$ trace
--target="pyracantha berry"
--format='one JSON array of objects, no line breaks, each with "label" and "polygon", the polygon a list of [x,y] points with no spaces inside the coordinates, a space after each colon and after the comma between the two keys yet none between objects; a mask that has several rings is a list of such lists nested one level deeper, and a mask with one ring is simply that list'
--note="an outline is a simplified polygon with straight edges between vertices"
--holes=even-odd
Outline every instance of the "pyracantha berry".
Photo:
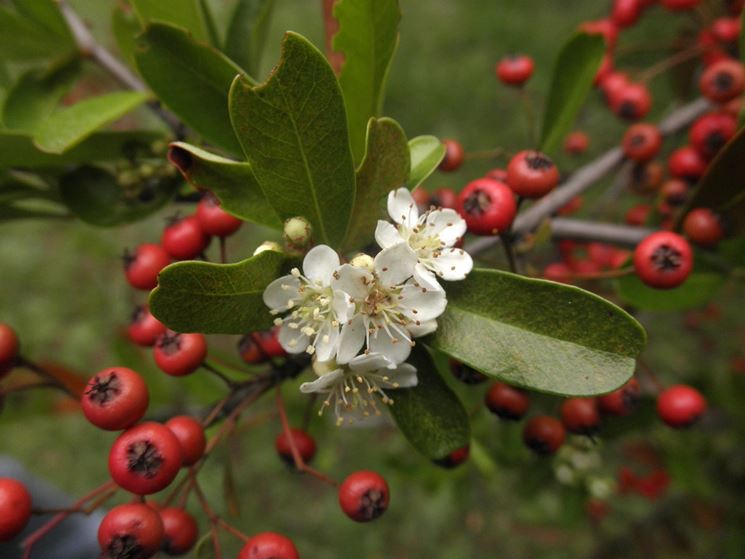
[{"label": "pyracantha berry", "polygon": [[264,532],[251,537],[242,548],[238,555],[238,559],[299,559],[299,555],[295,546],[291,540],[283,535],[272,532]]},{"label": "pyracantha berry", "polygon": [[598,408],[603,414],[615,416],[624,416],[629,414],[635,406],[639,398],[639,384],[637,380],[632,378],[626,385],[612,392],[598,397],[597,402]]},{"label": "pyracantha berry", "polygon": [[90,379],[81,398],[81,405],[83,413],[91,423],[104,430],[121,430],[132,426],[142,418],[148,406],[149,396],[147,385],[139,374],[133,370],[125,367],[106,368],[99,372]]},{"label": "pyracantha berry", "polygon": [[445,155],[439,166],[439,170],[446,172],[455,171],[462,165],[464,158],[464,151],[462,145],[454,139],[444,139],[442,142],[445,148]]},{"label": "pyracantha berry", "polygon": [[458,195],[458,211],[467,223],[468,231],[478,235],[494,235],[508,231],[516,214],[517,206],[513,192],[506,184],[491,179],[483,178],[470,182]]},{"label": "pyracantha berry", "polygon": [[686,216],[683,223],[683,230],[688,238],[694,243],[703,247],[711,247],[717,245],[724,236],[725,232],[720,219],[718,215],[708,208],[697,208],[690,211]]},{"label": "pyracantha berry", "polygon": [[453,451],[443,458],[441,459],[433,460],[433,463],[439,466],[447,469],[451,469],[461,465],[468,460],[470,453],[470,444]]},{"label": "pyracantha berry", "polygon": [[238,350],[239,354],[244,361],[249,364],[255,364],[262,363],[272,358],[287,355],[279,342],[278,335],[279,329],[275,328],[269,331],[255,332],[246,335],[241,338],[238,343]]},{"label": "pyracantha berry", "polygon": [[455,209],[457,202],[457,195],[452,189],[446,188],[439,188],[433,192],[429,200],[429,205],[442,208]]},{"label": "pyracantha berry", "polygon": [[611,18],[614,24],[621,28],[630,27],[636,23],[642,11],[642,5],[640,0],[614,0],[611,14]]},{"label": "pyracantha berry", "polygon": [[453,376],[461,382],[468,385],[472,385],[479,384],[486,381],[489,378],[475,369],[465,364],[455,360],[450,360],[449,365]]},{"label": "pyracantha berry", "polygon": [[485,178],[489,178],[495,180],[499,182],[506,183],[507,179],[507,170],[500,168],[495,168],[490,170],[485,174]]},{"label": "pyracantha berry", "polygon": [[689,141],[691,146],[698,151],[700,155],[706,159],[711,159],[723,148],[735,134],[737,127],[737,121],[735,117],[725,112],[716,112],[704,115],[695,121],[689,131]]},{"label": "pyracantha berry", "polygon": [[188,260],[193,259],[200,255],[207,248],[210,238],[203,230],[196,216],[188,216],[184,218],[173,218],[164,230],[161,239],[161,244],[167,253],[173,258],[179,260]]},{"label": "pyracantha berry", "polygon": [[564,427],[560,421],[555,418],[548,416],[536,416],[528,421],[525,425],[523,431],[523,440],[527,447],[539,455],[550,455],[555,453],[563,444],[566,436]]},{"label": "pyracantha berry", "polygon": [[587,244],[587,252],[588,258],[602,268],[607,269],[612,267],[617,250],[615,247],[603,243],[595,242]]},{"label": "pyracantha berry", "polygon": [[628,83],[617,92],[611,100],[611,108],[616,115],[625,120],[630,121],[634,121],[644,118],[648,113],[652,105],[652,100],[651,95],[648,89],[644,84],[638,83]]},{"label": "pyracantha berry", "polygon": [[421,214],[425,212],[429,209],[430,203],[430,193],[423,188],[419,187],[414,189],[411,194],[415,202],[420,213]]},{"label": "pyracantha berry", "polygon": [[[290,433],[294,444],[300,456],[305,463],[309,463],[315,455],[316,451],[316,445],[314,439],[304,430],[297,428],[291,428]],[[275,440],[275,448],[280,458],[289,465],[294,465],[295,463],[290,442],[290,438],[284,430]]]},{"label": "pyracantha berry", "polygon": [[598,431],[600,426],[600,416],[598,411],[596,402],[594,398],[570,398],[563,401],[560,408],[560,414],[562,422],[567,431],[575,434],[592,435]]},{"label": "pyracantha berry", "polygon": [[165,426],[174,434],[180,445],[181,450],[182,462],[183,466],[191,466],[200,460],[204,454],[207,445],[204,429],[201,423],[191,416],[175,416],[166,421]]},{"label": "pyracantha berry", "polygon": [[660,200],[671,209],[678,208],[684,204],[688,196],[689,187],[685,181],[678,179],[672,179],[665,181],[660,190]]},{"label": "pyracantha berry", "polygon": [[0,379],[12,369],[16,362],[18,357],[20,344],[15,330],[6,323],[0,323]]},{"label": "pyracantha berry", "polygon": [[660,4],[667,9],[673,11],[680,11],[689,10],[697,6],[700,2],[700,0],[659,0]]},{"label": "pyracantha berry", "polygon": [[696,389],[686,385],[674,385],[664,390],[658,397],[657,402],[657,410],[660,417],[667,425],[676,428],[688,427],[698,421],[705,411],[707,407],[707,403],[703,395]]},{"label": "pyracantha berry", "polygon": [[534,70],[534,63],[531,57],[520,54],[510,54],[501,59],[496,66],[496,75],[501,82],[507,85],[520,86],[530,79]]},{"label": "pyracantha berry", "polygon": [[722,17],[717,19],[711,24],[710,29],[713,37],[721,43],[728,44],[735,43],[738,41],[740,34],[740,22],[739,18],[729,17]]},{"label": "pyracantha berry", "polygon": [[745,89],[745,70],[740,62],[731,59],[727,59],[716,62],[708,67],[702,74],[699,82],[699,86],[702,94],[710,100],[716,103],[724,103],[742,94]]},{"label": "pyracantha berry", "polygon": [[646,194],[657,190],[661,185],[664,174],[663,166],[657,161],[651,161],[644,163],[636,163],[632,168],[630,188],[633,192],[641,194]]},{"label": "pyracantha berry", "polygon": [[654,233],[645,238],[635,249],[633,259],[635,270],[639,277],[645,284],[658,289],[666,289],[673,288],[683,283],[689,275],[693,266],[693,254],[689,244],[684,238],[674,233],[662,231]]},{"label": "pyracantha berry", "polygon": [[164,534],[163,523],[159,514],[146,504],[135,503],[116,506],[105,515],[98,529],[98,540],[101,550],[100,559],[146,559],[151,557],[160,549]]},{"label": "pyracantha berry", "polygon": [[623,89],[630,83],[629,77],[625,72],[613,71],[607,74],[599,83],[605,102],[612,107],[615,100]]},{"label": "pyracantha berry", "polygon": [[130,285],[135,288],[145,290],[151,290],[157,286],[157,278],[160,271],[166,266],[171,263],[171,259],[167,252],[159,245],[151,244],[143,244],[138,246],[134,253],[125,252],[124,261],[125,276]]},{"label": "pyracantha berry", "polygon": [[231,235],[237,231],[241,226],[243,222],[221,208],[219,200],[211,193],[206,193],[197,206],[195,215],[199,223],[201,230],[208,235],[220,237],[226,237]]},{"label": "pyracantha berry", "polygon": [[627,224],[639,226],[644,225],[647,221],[651,212],[651,207],[647,204],[638,204],[632,207],[625,213],[625,220]]},{"label": "pyracantha berry", "polygon": [[613,72],[614,64],[612,54],[607,51],[603,56],[599,67],[594,78],[593,85],[596,86],[600,86],[607,77]]},{"label": "pyracantha berry", "polygon": [[147,305],[140,305],[132,312],[130,323],[127,331],[129,339],[137,345],[147,347],[153,346],[159,336],[166,332],[167,327],[151,314]]},{"label": "pyracantha berry", "polygon": [[349,475],[343,482],[339,488],[338,497],[341,508],[348,517],[358,522],[368,522],[376,519],[384,513],[389,504],[389,487],[384,478],[375,472],[362,470]]},{"label": "pyracantha berry", "polygon": [[668,168],[671,175],[685,180],[692,184],[698,181],[705,171],[707,164],[696,149],[690,146],[684,146],[672,152],[668,159]]},{"label": "pyracantha berry", "polygon": [[174,376],[183,376],[193,373],[204,361],[207,354],[207,345],[204,335],[197,333],[177,333],[169,330],[158,338],[154,347],[153,353],[156,364],[165,373]]},{"label": "pyracantha berry", "polygon": [[589,143],[589,137],[585,132],[579,131],[573,131],[565,137],[564,145],[564,149],[568,154],[577,155],[584,153],[588,149]]},{"label": "pyracantha berry", "polygon": [[547,265],[544,269],[542,275],[543,279],[568,284],[572,282],[573,272],[570,266],[563,262],[557,262]]},{"label": "pyracantha berry", "polygon": [[163,526],[164,533],[161,546],[161,550],[168,555],[175,556],[186,554],[193,548],[196,543],[199,534],[198,525],[193,516],[181,508],[169,507],[158,511],[160,515]]},{"label": "pyracantha berry", "polygon": [[622,140],[622,148],[626,157],[638,162],[644,162],[649,160],[656,156],[662,145],[662,135],[659,130],[655,125],[647,123],[638,123],[629,127],[625,133]]},{"label": "pyracantha berry", "polygon": [[602,271],[600,265],[595,261],[588,259],[575,259],[570,262],[570,266],[574,274],[582,279],[594,279],[594,277]]},{"label": "pyracantha berry", "polygon": [[550,192],[559,182],[559,173],[557,167],[548,156],[540,152],[526,150],[518,153],[510,161],[507,169],[508,177],[507,184],[517,195],[527,198],[538,198]]},{"label": "pyracantha berry", "polygon": [[527,394],[521,390],[500,382],[495,382],[490,387],[485,396],[485,404],[490,411],[502,419],[516,421],[522,419],[527,412],[530,406],[530,400]]},{"label": "pyracantha berry", "polygon": [[601,19],[599,20],[583,22],[579,27],[580,31],[584,32],[591,35],[601,35],[604,39],[607,47],[610,51],[614,48],[617,40],[618,30],[614,22],[609,19]]},{"label": "pyracantha berry", "polygon": [[576,196],[559,209],[557,213],[562,216],[572,215],[581,209],[583,205],[583,198],[580,196]]},{"label": "pyracantha berry", "polygon": [[27,524],[31,516],[32,510],[32,500],[25,486],[17,480],[9,478],[0,478],[0,542],[10,541],[23,531]]}]

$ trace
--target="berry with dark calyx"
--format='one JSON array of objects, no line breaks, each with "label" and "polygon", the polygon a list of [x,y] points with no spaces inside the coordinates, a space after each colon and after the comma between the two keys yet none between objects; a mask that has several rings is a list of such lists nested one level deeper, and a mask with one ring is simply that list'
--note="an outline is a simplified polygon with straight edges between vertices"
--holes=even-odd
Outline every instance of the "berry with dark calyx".
[{"label": "berry with dark calyx", "polygon": [[718,61],[708,67],[702,74],[699,82],[699,86],[702,94],[708,99],[716,103],[724,103],[733,99],[742,94],[745,89],[745,70],[740,62],[729,59]]},{"label": "berry with dark calyx", "polygon": [[573,272],[570,266],[563,262],[557,262],[547,265],[544,269],[542,275],[543,279],[566,284],[571,283],[573,276]]},{"label": "berry with dark calyx", "polygon": [[[295,446],[300,456],[305,463],[309,463],[315,455],[316,451],[316,447],[315,440],[304,430],[297,428],[290,428],[290,434]],[[295,463],[290,442],[290,439],[284,431],[278,435],[275,441],[275,448],[280,458],[289,465],[294,465]]]},{"label": "berry with dark calyx", "polygon": [[647,221],[651,212],[651,207],[646,204],[638,204],[632,207],[625,213],[625,220],[627,224],[639,226],[644,225]]},{"label": "berry with dark calyx", "polygon": [[572,433],[590,436],[597,432],[600,426],[600,417],[595,399],[593,398],[570,398],[563,401],[560,410],[561,419],[566,430]]},{"label": "berry with dark calyx", "polygon": [[501,59],[497,64],[496,69],[496,75],[501,82],[507,85],[520,86],[530,79],[534,70],[534,63],[531,57],[520,54],[510,54]]},{"label": "berry with dark calyx", "polygon": [[718,215],[708,208],[697,208],[690,211],[686,216],[683,222],[683,231],[690,240],[697,245],[703,247],[711,247],[716,246],[725,235],[725,231]]},{"label": "berry with dark calyx", "polygon": [[735,134],[737,130],[737,119],[733,116],[724,112],[709,113],[698,118],[691,127],[689,131],[689,141],[691,146],[698,151],[701,156],[706,159],[711,159],[724,147]]},{"label": "berry with dark calyx", "polygon": [[506,183],[507,179],[507,170],[500,168],[495,168],[490,170],[485,174],[485,178],[489,178],[495,180],[499,182]]},{"label": "berry with dark calyx", "polygon": [[551,191],[559,182],[559,173],[557,167],[549,157],[541,152],[526,150],[518,153],[510,160],[507,170],[508,176],[507,185],[519,196],[527,198],[539,198]]},{"label": "berry with dark calyx", "polygon": [[671,175],[685,180],[692,184],[697,182],[705,172],[707,164],[696,149],[690,146],[684,146],[672,152],[668,158],[668,168]]},{"label": "berry with dark calyx", "polygon": [[622,140],[622,148],[626,157],[638,162],[644,162],[649,160],[656,156],[662,145],[662,135],[659,130],[655,125],[647,123],[638,123],[629,127],[625,133]]},{"label": "berry with dark calyx", "polygon": [[678,179],[670,179],[665,182],[660,190],[660,199],[672,209],[682,206],[685,202],[688,196],[689,187],[685,181]]},{"label": "berry with dark calyx", "polygon": [[145,347],[153,346],[156,342],[159,336],[166,332],[167,327],[151,314],[147,305],[139,305],[132,314],[129,326],[127,331],[129,339],[137,345]]},{"label": "berry with dark calyx", "polygon": [[342,483],[339,488],[338,495],[339,503],[344,513],[353,520],[359,522],[368,522],[376,519],[382,515],[389,506],[389,487],[384,478],[375,472],[364,470],[349,475]]},{"label": "berry with dark calyx", "polygon": [[169,428],[161,424],[153,422],[145,422],[129,429],[120,435],[111,447],[108,464],[111,477],[122,488],[137,495],[148,495],[162,490],[173,481],[182,465],[181,446],[177,438]]},{"label": "berry with dark calyx", "polygon": [[470,444],[453,451],[443,458],[441,459],[433,460],[433,463],[445,469],[451,469],[459,466],[468,460],[470,453]]},{"label": "berry with dark calyx", "polygon": [[443,208],[455,209],[457,202],[457,195],[452,189],[446,188],[439,188],[433,192],[429,200],[429,204],[432,206]]},{"label": "berry with dark calyx", "polygon": [[11,540],[21,533],[28,523],[32,513],[32,502],[31,497],[26,488],[22,483],[14,479],[0,477],[0,542],[6,542]]},{"label": "berry with dark calyx", "polygon": [[479,384],[486,381],[488,377],[480,372],[465,364],[455,360],[450,360],[449,363],[450,369],[454,377],[464,384],[471,385]]},{"label": "berry with dark calyx", "polygon": [[686,385],[673,385],[660,393],[657,400],[657,409],[659,417],[668,425],[675,428],[684,428],[696,423],[706,410],[707,406],[706,398],[696,389]]},{"label": "berry with dark calyx", "polygon": [[614,48],[617,40],[618,30],[614,22],[609,19],[599,19],[601,20],[588,21],[581,24],[579,28],[581,31],[591,35],[601,35],[604,39],[607,47],[610,51]]},{"label": "berry with dark calyx", "polygon": [[523,440],[527,447],[537,454],[542,455],[552,455],[561,447],[565,439],[565,429],[561,422],[555,418],[548,416],[536,416],[528,421],[525,425],[523,431]]},{"label": "berry with dark calyx", "polygon": [[237,559],[299,559],[298,551],[292,541],[288,538],[280,534],[272,532],[265,532],[252,536],[241,549]]},{"label": "berry with dark calyx", "polygon": [[200,222],[196,216],[188,216],[184,218],[172,218],[164,230],[161,239],[161,243],[166,252],[173,258],[179,260],[190,260],[195,258],[202,254],[209,244],[210,238],[201,227]]},{"label": "berry with dark calyx", "polygon": [[161,546],[164,534],[164,527],[159,513],[147,505],[140,503],[117,505],[105,515],[98,529],[98,540],[101,550],[100,559],[146,559],[156,554]]},{"label": "berry with dark calyx", "polygon": [[201,459],[204,454],[207,443],[204,429],[201,423],[191,416],[175,416],[166,421],[165,426],[171,431],[178,441],[181,449],[182,462],[184,466],[189,466],[193,465]]},{"label": "berry with dark calyx", "polygon": [[659,0],[659,2],[662,6],[671,11],[683,11],[692,9],[700,4],[700,0]]},{"label": "berry with dark calyx", "polygon": [[494,235],[508,231],[517,211],[517,206],[513,192],[506,184],[491,179],[483,178],[469,183],[458,195],[458,211],[466,222],[469,232],[479,235]]},{"label": "berry with dark calyx", "polygon": [[462,165],[464,158],[464,151],[462,145],[454,139],[443,139],[442,142],[445,148],[445,155],[438,168],[442,171],[447,172],[455,171]]},{"label": "berry with dark calyx", "polygon": [[149,396],[147,385],[139,374],[133,370],[125,367],[116,367],[102,370],[90,379],[81,398],[81,405],[83,413],[91,423],[102,429],[111,431],[122,430],[132,426],[142,418],[148,406]]},{"label": "berry with dark calyx", "polygon": [[640,0],[614,0],[611,14],[611,18],[614,24],[621,28],[630,27],[636,23],[642,11],[642,5]]},{"label": "berry with dark calyx", "polygon": [[624,416],[629,414],[635,406],[639,398],[639,384],[637,380],[632,378],[626,385],[612,392],[598,397],[597,402],[598,408],[601,413],[614,416]]},{"label": "berry with dark calyx", "polygon": [[644,84],[638,83],[629,83],[619,90],[611,100],[611,108],[616,115],[622,119],[628,121],[635,121],[644,118],[648,113],[652,105],[652,100],[651,95],[648,89]]},{"label": "berry with dark calyx", "polygon": [[221,208],[219,200],[211,193],[206,193],[197,206],[195,216],[199,223],[201,229],[205,234],[220,237],[226,237],[231,235],[237,231],[241,226],[243,222]]},{"label": "berry with dark calyx", "polygon": [[198,525],[193,516],[181,508],[169,507],[157,511],[160,515],[164,532],[161,546],[161,550],[168,555],[173,556],[183,555],[189,552],[195,545],[199,534]]},{"label": "berry with dark calyx", "polygon": [[178,333],[168,330],[158,338],[153,350],[154,359],[158,367],[164,372],[172,376],[184,376],[192,373],[201,366],[207,355],[207,345],[204,335],[197,333]]},{"label": "berry with dark calyx", "polygon": [[138,246],[134,253],[125,252],[124,259],[124,266],[126,279],[131,286],[137,289],[148,290],[154,289],[157,285],[157,279],[159,272],[171,262],[171,257],[161,246],[153,244],[143,244]]},{"label": "berry with dark calyx", "polygon": [[676,287],[684,282],[691,272],[693,265],[693,254],[690,246],[684,238],[674,233],[663,231],[654,233],[645,238],[635,249],[633,259],[635,270],[642,282],[651,287],[659,289],[668,289]]},{"label": "berry with dark calyx", "polygon": [[18,358],[20,345],[18,337],[14,329],[5,323],[0,323],[0,379],[11,370],[17,361]]},{"label": "berry with dark calyx", "polygon": [[574,155],[579,155],[583,153],[588,149],[589,143],[589,137],[585,132],[579,131],[573,131],[565,138],[564,145],[564,150],[568,153]]},{"label": "berry with dark calyx", "polygon": [[490,387],[485,396],[485,404],[490,411],[502,419],[516,421],[522,419],[527,412],[530,406],[530,400],[527,394],[521,390],[500,382],[495,382]]}]

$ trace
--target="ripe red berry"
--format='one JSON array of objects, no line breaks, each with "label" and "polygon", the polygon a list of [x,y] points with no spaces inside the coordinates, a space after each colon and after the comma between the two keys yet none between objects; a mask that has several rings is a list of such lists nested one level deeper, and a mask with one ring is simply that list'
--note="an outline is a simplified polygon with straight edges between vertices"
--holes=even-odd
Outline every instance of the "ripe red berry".
[{"label": "ripe red berry", "polygon": [[587,250],[587,254],[590,260],[592,261],[602,268],[611,268],[613,264],[617,249],[610,245],[596,242],[588,243]]},{"label": "ripe red berry", "polygon": [[166,266],[171,263],[171,259],[167,252],[159,245],[151,244],[143,244],[138,246],[133,255],[125,251],[124,260],[124,266],[126,278],[130,285],[136,289],[147,290],[151,290],[157,286],[157,278],[160,271]]},{"label": "ripe red berry", "polygon": [[146,347],[153,346],[159,336],[163,334],[167,330],[165,325],[163,324],[151,314],[147,305],[139,305],[132,314],[127,333],[130,340],[137,345]]},{"label": "ripe red berry", "polygon": [[238,344],[238,351],[241,357],[246,363],[253,364],[262,363],[272,358],[286,356],[286,352],[279,342],[278,333],[280,329],[276,327],[269,331],[255,332],[246,335],[241,338]]},{"label": "ripe red berry", "polygon": [[441,459],[433,460],[433,463],[443,468],[450,469],[457,467],[466,462],[470,454],[470,444],[453,451],[443,458]]},{"label": "ripe red berry", "polygon": [[704,173],[706,169],[706,162],[701,156],[697,150],[690,146],[684,146],[672,152],[668,159],[668,168],[671,175],[675,177],[684,179],[692,184],[698,181]]},{"label": "ripe red berry", "polygon": [[615,100],[623,89],[630,83],[628,75],[622,72],[612,71],[607,74],[599,83],[601,89],[604,97],[607,104],[612,107]]},{"label": "ripe red berry", "polygon": [[211,193],[206,193],[198,204],[195,215],[199,223],[201,230],[208,235],[220,237],[226,237],[231,235],[237,231],[241,226],[243,222],[239,219],[228,213],[221,208],[219,200]]},{"label": "ripe red berry", "polygon": [[490,411],[502,419],[516,421],[521,419],[530,407],[530,400],[527,394],[521,390],[500,382],[495,382],[490,387],[485,397],[485,404]]},{"label": "ripe red berry", "polygon": [[462,145],[454,139],[443,139],[442,142],[446,150],[445,155],[439,166],[439,170],[446,172],[455,171],[462,165],[464,158],[464,151]]},{"label": "ripe red berry", "polygon": [[708,208],[696,208],[689,212],[686,216],[683,223],[683,229],[687,237],[694,243],[703,247],[711,247],[717,245],[724,236],[725,232],[718,215]]},{"label": "ripe red berry", "polygon": [[699,33],[697,39],[698,46],[702,49],[702,57],[705,67],[707,67],[720,61],[729,58],[721,42],[719,42],[710,29],[702,29]]},{"label": "ripe red berry", "polygon": [[197,333],[177,333],[169,330],[157,339],[153,352],[156,364],[165,373],[174,376],[183,376],[193,373],[205,360],[207,353],[207,345],[204,335]]},{"label": "ripe red berry", "polygon": [[[311,461],[315,455],[316,451],[316,445],[313,437],[303,430],[298,428],[291,428],[290,431],[293,442],[302,460],[307,463]],[[290,465],[295,464],[290,443],[290,438],[284,431],[278,435],[275,441],[275,448],[280,458]]]},{"label": "ripe red berry", "polygon": [[562,216],[572,215],[578,211],[582,208],[584,202],[582,196],[576,196],[559,209],[557,213]]},{"label": "ripe red berry", "polygon": [[457,202],[457,195],[452,189],[446,188],[439,188],[433,192],[428,203],[432,206],[444,208],[455,209]]},{"label": "ripe red berry", "polygon": [[707,407],[707,403],[703,395],[696,389],[686,385],[674,385],[664,390],[658,397],[657,402],[657,410],[660,417],[667,425],[676,428],[688,427],[697,421],[705,411]]},{"label": "ripe red berry", "polygon": [[659,0],[660,4],[667,9],[673,11],[680,11],[689,10],[697,6],[700,2],[700,0]]},{"label": "ripe red berry", "polygon": [[738,18],[730,17],[722,17],[717,19],[711,24],[710,28],[712,36],[718,41],[722,43],[736,43],[740,34],[740,21]]},{"label": "ripe red berry", "polygon": [[665,182],[660,190],[660,197],[661,201],[672,209],[682,206],[685,202],[688,196],[688,186],[685,181],[677,179],[670,179]]},{"label": "ripe red berry", "polygon": [[32,510],[32,500],[25,486],[21,483],[14,479],[8,478],[0,478],[0,542],[10,541],[23,531],[31,516]]},{"label": "ripe red berry", "polygon": [[159,514],[146,504],[136,503],[116,506],[105,515],[98,529],[98,541],[102,552],[100,559],[146,559],[154,555],[160,549],[164,534],[163,523]]},{"label": "ripe red berry", "polygon": [[610,51],[614,48],[617,40],[618,30],[615,24],[609,19],[602,19],[598,20],[585,22],[580,25],[580,30],[591,35],[601,35],[604,39],[607,47]]},{"label": "ripe red berry", "polygon": [[423,188],[419,187],[414,189],[411,194],[417,206],[418,210],[422,213],[426,211],[429,207],[430,193]]},{"label": "ripe red berry", "polygon": [[449,367],[454,377],[464,384],[471,385],[479,384],[487,380],[487,376],[473,368],[465,364],[455,360],[449,360]]},{"label": "ripe red berry", "polygon": [[18,357],[20,344],[15,330],[6,323],[0,323],[0,378],[10,371],[16,362]]},{"label": "ripe red berry", "polygon": [[198,525],[193,516],[181,508],[169,507],[158,511],[160,515],[163,526],[164,533],[161,546],[161,550],[168,555],[175,556],[185,554],[191,550],[196,543],[199,534]]},{"label": "ripe red berry", "polygon": [[585,132],[579,131],[573,131],[565,138],[564,145],[565,151],[570,154],[577,155],[584,153],[588,149],[589,143],[589,137]]},{"label": "ripe red berry", "polygon": [[573,276],[573,270],[565,262],[556,262],[548,265],[544,268],[542,275],[543,279],[544,279],[556,282],[570,284]]},{"label": "ripe red berry", "polygon": [[570,262],[570,266],[575,276],[580,276],[580,279],[594,279],[594,277],[602,271],[600,265],[595,261],[588,259],[575,259]]},{"label": "ripe red berry", "polygon": [[508,178],[507,184],[517,195],[527,198],[538,198],[546,194],[554,188],[559,182],[559,173],[557,167],[548,156],[540,152],[527,150],[517,153],[510,161],[507,168]]},{"label": "ripe red berry", "polygon": [[271,532],[264,532],[251,537],[245,544],[240,551],[237,559],[299,559],[299,555],[295,546],[291,540],[283,535]]},{"label": "ripe red berry", "polygon": [[190,416],[175,416],[166,421],[165,426],[174,434],[180,445],[183,466],[191,466],[200,460],[204,454],[207,445],[204,429],[199,421]]},{"label": "ripe red berry", "polygon": [[368,522],[376,519],[384,513],[389,504],[389,486],[382,476],[373,471],[363,470],[349,475],[340,485],[338,493],[339,504],[346,515],[357,522]]},{"label": "ripe red berry", "polygon": [[561,422],[555,418],[548,416],[536,416],[528,421],[525,425],[523,431],[523,440],[527,447],[536,453],[542,455],[550,455],[555,453],[562,445],[565,439],[565,429]]},{"label": "ripe red berry", "polygon": [[693,255],[689,244],[683,237],[671,232],[662,231],[654,233],[645,238],[635,249],[633,259],[635,270],[639,277],[645,284],[658,289],[667,289],[676,287],[684,282],[691,272],[693,265]]},{"label": "ripe red berry", "polygon": [[647,123],[638,123],[629,127],[625,133],[622,140],[622,148],[626,157],[638,162],[644,162],[649,160],[656,156],[662,145],[662,135],[659,130],[655,125]]},{"label": "ripe red berry", "polygon": [[175,435],[166,426],[153,422],[145,422],[129,429],[120,435],[113,444],[109,456],[109,471],[112,478],[120,487],[137,495],[146,495],[158,492],[166,487],[173,481],[182,465],[181,446]]},{"label": "ripe red berry", "polygon": [[627,224],[640,226],[646,223],[651,211],[651,207],[646,204],[638,204],[628,209],[625,215],[625,220]]},{"label": "ripe red berry", "polygon": [[81,405],[83,413],[91,423],[102,429],[114,431],[126,429],[139,421],[147,409],[149,401],[149,395],[146,383],[138,373],[131,369],[124,367],[106,368],[99,372],[90,379],[81,398]]},{"label": "ripe red berry", "polygon": [[179,260],[188,260],[196,258],[205,250],[209,243],[210,238],[201,227],[200,222],[196,216],[187,216],[187,217],[173,219],[166,227],[163,232],[161,239],[161,244],[167,253],[173,258]]},{"label": "ripe red berry", "polygon": [[699,83],[700,90],[705,97],[716,103],[724,103],[742,94],[745,89],[745,70],[740,62],[730,59],[718,61],[708,67],[701,76]]},{"label": "ripe red berry", "polygon": [[601,85],[607,77],[613,73],[613,58],[610,53],[606,52],[603,57],[600,65],[597,71],[593,81],[593,86],[601,86]]},{"label": "ripe red berry", "polygon": [[577,434],[591,435],[597,432],[600,426],[600,416],[598,411],[596,402],[594,398],[570,398],[563,401],[560,410],[561,419],[563,424],[567,431]]},{"label": "ripe red berry", "polygon": [[482,178],[471,182],[459,193],[457,209],[466,222],[469,232],[479,235],[493,235],[508,231],[517,211],[517,205],[512,191],[506,184],[490,179]]},{"label": "ripe red berry", "polygon": [[624,416],[629,414],[637,403],[639,396],[639,383],[633,377],[626,385],[612,392],[598,397],[597,400],[598,409],[603,413],[607,415],[620,416]]},{"label": "ripe red berry", "polygon": [[642,11],[642,6],[640,0],[614,0],[611,14],[611,18],[614,24],[621,28],[630,27],[636,23]]},{"label": "ripe red berry", "polygon": [[616,115],[625,120],[630,121],[634,121],[644,118],[648,113],[652,105],[652,100],[651,95],[648,89],[644,84],[638,83],[629,83],[620,89],[611,99],[611,108]]},{"label": "ripe red berry", "polygon": [[534,69],[534,63],[531,57],[520,54],[512,54],[504,57],[497,63],[496,70],[496,74],[500,81],[507,85],[519,86],[523,84],[532,76]]},{"label": "ripe red berry", "polygon": [[507,170],[500,168],[495,168],[490,170],[485,174],[485,178],[489,178],[495,180],[499,182],[506,183],[507,179]]},{"label": "ripe red berry", "polygon": [[702,157],[706,159],[710,159],[714,157],[729,140],[734,136],[737,129],[737,121],[735,117],[725,112],[717,112],[704,115],[695,121],[689,131],[689,141],[692,147],[697,150]]}]

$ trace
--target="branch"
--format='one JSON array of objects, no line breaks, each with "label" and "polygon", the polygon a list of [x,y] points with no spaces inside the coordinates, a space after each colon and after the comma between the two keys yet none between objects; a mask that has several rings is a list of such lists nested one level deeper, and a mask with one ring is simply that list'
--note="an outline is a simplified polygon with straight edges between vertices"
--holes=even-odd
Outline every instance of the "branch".
[{"label": "branch", "polygon": [[556,218],[551,221],[551,230],[552,238],[559,239],[568,239],[585,242],[592,241],[634,247],[654,231],[645,227],[623,225],[563,218]]}]

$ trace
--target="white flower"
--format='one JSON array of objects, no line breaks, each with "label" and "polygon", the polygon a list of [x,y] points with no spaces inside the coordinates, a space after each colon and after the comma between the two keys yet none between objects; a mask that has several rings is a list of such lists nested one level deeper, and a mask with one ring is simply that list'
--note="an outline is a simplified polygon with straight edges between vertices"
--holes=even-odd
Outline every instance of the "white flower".
[{"label": "white flower", "polygon": [[319,393],[327,395],[319,412],[320,416],[327,407],[333,407],[339,426],[343,421],[344,413],[359,411],[365,417],[375,414],[380,415],[376,399],[378,395],[384,404],[391,405],[395,403],[384,390],[417,386],[416,368],[406,363],[397,366],[381,354],[369,353],[371,354],[357,356],[349,362],[347,366],[339,366],[334,362],[314,363],[314,370],[319,377],[314,381],[303,383],[299,389],[304,393]]},{"label": "white flower", "polygon": [[379,219],[375,233],[376,240],[383,250],[400,243],[406,243],[416,254],[418,261],[415,271],[415,276],[419,282],[434,288],[439,286],[435,276],[451,281],[464,279],[474,266],[470,255],[463,250],[454,246],[466,231],[466,223],[457,212],[451,209],[436,209],[428,211],[420,216],[415,202],[407,188],[400,188],[389,193],[387,206],[389,215],[397,225]]},{"label": "white flower", "polygon": [[269,307],[274,315],[289,312],[284,318],[276,318],[274,323],[280,326],[279,341],[283,348],[290,353],[299,353],[305,351],[316,356],[321,361],[332,359],[336,354],[341,324],[347,321],[354,308],[349,295],[331,287],[332,276],[340,264],[338,254],[327,245],[318,245],[307,253],[303,262],[303,276],[296,267],[290,274],[277,279],[267,286],[263,294],[264,303]]},{"label": "white flower", "polygon": [[383,250],[375,257],[372,272],[364,268],[345,264],[334,273],[331,283],[333,289],[348,294],[355,306],[354,311],[342,326],[336,359],[338,363],[348,363],[364,348],[365,353],[379,353],[395,364],[403,363],[408,357],[414,344],[413,338],[428,334],[437,329],[436,318],[444,312],[447,302],[444,290],[418,281],[412,277],[417,261],[417,256],[407,243],[400,243]]}]

